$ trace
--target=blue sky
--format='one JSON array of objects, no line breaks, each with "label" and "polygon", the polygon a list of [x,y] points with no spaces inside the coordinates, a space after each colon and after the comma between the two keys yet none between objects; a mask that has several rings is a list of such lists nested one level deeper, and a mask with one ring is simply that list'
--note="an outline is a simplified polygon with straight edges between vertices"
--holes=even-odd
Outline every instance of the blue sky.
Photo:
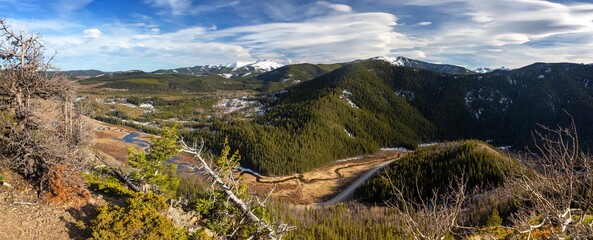
[{"label": "blue sky", "polygon": [[49,54],[57,52],[54,64],[64,70],[83,69],[98,69],[108,71],[137,69],[151,71],[159,69],[211,64],[222,64],[266,58],[285,64],[305,62],[316,63],[342,62],[379,56],[404,56],[429,62],[454,64],[472,68],[484,66],[517,68],[534,62],[562,62],[593,63],[593,3],[589,1],[497,0],[345,0],[323,1],[287,0],[229,0],[225,1],[153,0],[128,1],[118,0],[0,0],[0,18],[6,19],[14,28],[42,34]]}]

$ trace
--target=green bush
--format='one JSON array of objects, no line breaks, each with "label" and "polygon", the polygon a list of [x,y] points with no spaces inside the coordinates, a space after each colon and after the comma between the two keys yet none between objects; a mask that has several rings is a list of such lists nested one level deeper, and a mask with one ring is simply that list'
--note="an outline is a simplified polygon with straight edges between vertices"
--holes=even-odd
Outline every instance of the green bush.
[{"label": "green bush", "polygon": [[92,237],[89,239],[188,239],[188,235],[187,230],[177,227],[167,218],[162,214],[167,210],[168,206],[164,197],[151,193],[145,194],[138,194],[127,200],[127,205],[122,207],[116,205],[100,207],[98,216],[91,223]]},{"label": "green bush", "polygon": [[174,157],[180,147],[178,143],[177,128],[177,124],[170,128],[164,126],[159,137],[150,137],[153,144],[150,148],[149,154],[137,151],[134,147],[129,147],[129,164],[133,167],[139,169],[139,171],[133,171],[131,175],[134,180],[138,182],[149,186],[151,191],[159,193],[169,197],[174,197],[181,181],[175,175],[177,166],[173,164],[167,164],[166,161]]},{"label": "green bush", "polygon": [[101,176],[93,174],[88,174],[84,175],[85,181],[91,190],[97,192],[103,193],[110,196],[117,197],[131,197],[136,193],[132,190],[131,190],[122,184],[119,180],[112,176]]},{"label": "green bush", "polygon": [[500,216],[498,209],[494,206],[492,209],[491,215],[489,217],[485,224],[486,227],[502,226],[502,219]]}]

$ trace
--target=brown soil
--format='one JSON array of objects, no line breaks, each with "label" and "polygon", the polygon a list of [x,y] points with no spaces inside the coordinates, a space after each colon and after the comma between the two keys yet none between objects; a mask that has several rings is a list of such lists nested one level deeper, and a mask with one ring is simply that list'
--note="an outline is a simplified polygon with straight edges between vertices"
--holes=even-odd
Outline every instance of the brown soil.
[{"label": "brown soil", "polygon": [[68,206],[54,205],[40,201],[36,192],[29,183],[25,181],[18,175],[8,170],[3,170],[4,182],[9,185],[0,186],[0,239],[6,240],[15,239],[21,240],[26,239],[50,239],[54,240],[65,239],[85,239],[89,237],[89,231],[85,226],[89,225],[90,221],[96,214],[96,207],[107,203],[100,197],[91,197],[88,203],[81,206]]},{"label": "brown soil", "polygon": [[302,174],[296,174],[291,176],[273,177],[262,177],[258,180],[254,175],[243,174],[243,182],[247,184],[249,189],[259,196],[267,196],[273,189],[272,196],[285,203],[298,204],[312,204],[322,202],[332,197],[348,186],[352,182],[365,172],[382,163],[402,156],[407,153],[396,151],[382,151],[374,155],[370,155],[359,159],[341,162],[336,162],[324,167]]}]

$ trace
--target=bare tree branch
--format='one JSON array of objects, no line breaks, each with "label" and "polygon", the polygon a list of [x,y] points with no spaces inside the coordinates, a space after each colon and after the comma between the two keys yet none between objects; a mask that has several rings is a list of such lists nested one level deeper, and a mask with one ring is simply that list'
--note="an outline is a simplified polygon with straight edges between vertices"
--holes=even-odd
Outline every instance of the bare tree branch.
[{"label": "bare tree branch", "polygon": [[181,139],[182,149],[179,151],[191,154],[202,166],[193,168],[196,169],[204,170],[207,175],[212,179],[212,184],[223,190],[232,204],[238,207],[250,221],[257,224],[259,233],[263,230],[267,232],[267,237],[270,239],[281,239],[283,234],[295,228],[286,224],[281,223],[277,225],[271,225],[265,220],[260,218],[253,213],[254,210],[249,203],[239,197],[235,193],[237,184],[235,179],[233,177],[229,177],[230,184],[221,178],[221,172],[212,168],[202,156],[202,152],[204,144],[203,140],[199,147],[190,147]]}]

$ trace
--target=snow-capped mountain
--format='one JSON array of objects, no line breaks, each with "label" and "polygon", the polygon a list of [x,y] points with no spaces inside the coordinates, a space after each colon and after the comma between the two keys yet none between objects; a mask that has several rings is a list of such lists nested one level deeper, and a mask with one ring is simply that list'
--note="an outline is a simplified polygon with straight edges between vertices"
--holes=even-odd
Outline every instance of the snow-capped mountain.
[{"label": "snow-capped mountain", "polygon": [[403,61],[403,57],[392,57],[382,56],[379,56],[371,58],[371,60],[383,60],[383,61],[391,63],[392,65],[399,66],[404,66],[405,64]]},{"label": "snow-capped mountain", "polygon": [[153,72],[159,74],[185,74],[202,76],[207,75],[219,75],[228,78],[248,76],[254,74],[258,74],[274,70],[283,66],[282,64],[266,59],[261,59],[249,62],[243,61],[238,61],[225,65],[210,65],[189,67],[183,68],[160,70]]},{"label": "snow-capped mountain", "polygon": [[407,58],[399,56],[398,57],[378,56],[368,59],[371,60],[381,60],[390,63],[395,66],[402,66],[423,69],[439,72],[446,73],[453,73],[457,74],[466,73],[472,73],[473,71],[460,66],[451,65],[447,64],[435,64]]},{"label": "snow-capped mountain", "polygon": [[238,61],[227,65],[228,68],[233,68],[231,69],[235,70],[242,68],[247,68],[251,67],[255,69],[257,71],[265,72],[270,71],[283,66],[282,64],[266,59],[259,59],[253,62],[246,62]]},{"label": "snow-capped mountain", "polygon": [[512,69],[507,68],[503,66],[503,67],[498,68],[494,69],[487,67],[480,67],[475,69],[474,72],[484,74],[484,73],[488,73],[492,72],[496,70],[506,71],[510,71]]}]

